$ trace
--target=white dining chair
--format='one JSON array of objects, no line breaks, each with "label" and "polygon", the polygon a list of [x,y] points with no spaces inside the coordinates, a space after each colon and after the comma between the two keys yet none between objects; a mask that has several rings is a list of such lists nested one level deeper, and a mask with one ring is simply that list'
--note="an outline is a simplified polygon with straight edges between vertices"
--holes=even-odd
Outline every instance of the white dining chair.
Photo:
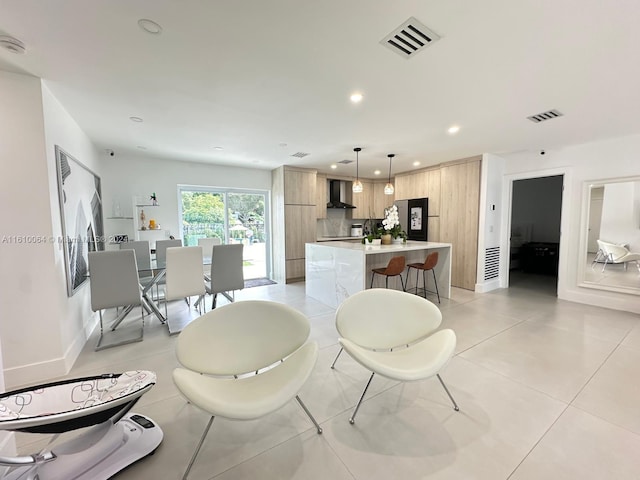
[{"label": "white dining chair", "polygon": [[155,252],[156,258],[156,262],[159,267],[163,267],[166,262],[166,252],[167,248],[176,247],[182,246],[182,239],[170,239],[168,240],[160,240],[156,241],[156,247]]},{"label": "white dining chair", "polygon": [[140,282],[144,285],[146,285],[153,280],[154,275],[151,266],[151,260],[150,245],[149,241],[143,240],[145,241],[134,241],[124,242],[120,244],[120,250],[134,250],[135,253]]},{"label": "white dining chair", "polygon": [[210,273],[210,265],[204,263],[210,261],[213,256],[213,247],[217,245],[221,245],[221,239],[217,237],[211,237],[207,238],[198,238],[198,246],[201,246],[203,250],[203,272],[206,277],[208,277]]},{"label": "white dining chair", "polygon": [[[190,247],[171,247],[166,250],[165,298],[165,318],[168,319],[167,304],[170,300],[187,299],[187,304],[190,304],[188,298],[196,295],[199,297],[203,296],[206,292],[204,280],[202,273],[202,247],[196,246]],[[198,308],[200,308],[200,304],[205,302],[198,302]]]},{"label": "white dining chair", "polygon": [[235,302],[235,290],[240,290],[244,288],[243,262],[243,244],[230,244],[228,245],[217,245],[213,246],[209,281],[206,287],[206,292],[213,296],[212,303],[212,309],[216,307],[217,294],[220,293],[231,302]]},{"label": "white dining chair", "polygon": [[144,316],[144,308],[141,308],[142,323],[138,332],[132,337],[122,338],[114,342],[109,343],[105,342],[102,310],[117,307],[126,307],[117,317],[110,328],[113,332],[136,305],[144,306],[139,282],[135,251],[131,250],[115,250],[113,251],[97,251],[88,253],[90,277],[91,307],[94,312],[98,310],[100,319],[100,336],[95,349],[98,350],[143,340]]}]

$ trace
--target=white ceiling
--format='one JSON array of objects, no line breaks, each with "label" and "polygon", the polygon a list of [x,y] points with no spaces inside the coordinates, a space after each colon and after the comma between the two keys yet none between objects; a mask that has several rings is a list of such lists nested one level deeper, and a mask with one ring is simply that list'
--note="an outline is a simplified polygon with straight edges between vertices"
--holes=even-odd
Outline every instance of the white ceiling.
[{"label": "white ceiling", "polygon": [[[386,177],[389,153],[395,153],[393,173],[410,170],[414,161],[421,161],[420,167],[488,152],[496,153],[549,148],[640,132],[640,3],[636,0],[420,0],[0,0],[0,33],[18,37],[28,48],[23,56],[0,50],[0,68],[39,76],[100,149],[113,149],[116,154],[270,168],[285,164],[314,167],[327,172],[331,163],[354,158],[353,147],[361,145],[360,176],[373,178],[373,169],[380,168]],[[383,46],[379,41],[412,15],[443,38],[407,61]],[[556,108],[565,116],[536,125],[525,117]],[[143,17],[157,22],[164,29],[158,36],[143,32],[136,23]],[[348,99],[355,90],[364,93],[364,102],[354,106]],[[355,175],[355,164],[339,166],[337,173]],[[446,132],[453,123],[461,127],[454,137]],[[298,151],[311,154],[302,159],[290,156]],[[128,120],[131,115],[145,119],[141,124]]]}]

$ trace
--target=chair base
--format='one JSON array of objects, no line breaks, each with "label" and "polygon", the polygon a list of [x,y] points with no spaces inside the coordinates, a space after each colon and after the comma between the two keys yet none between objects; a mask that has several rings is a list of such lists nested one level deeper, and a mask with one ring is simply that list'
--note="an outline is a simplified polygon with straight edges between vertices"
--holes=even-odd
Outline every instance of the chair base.
[{"label": "chair base", "polygon": [[[416,281],[415,294],[419,296],[419,291],[424,291],[424,297],[426,300],[427,293],[435,294],[437,295],[438,303],[441,303],[440,298],[436,275],[434,270],[432,268],[431,270],[436,291],[431,291],[426,288],[427,283],[426,278],[426,269],[420,268],[419,264],[408,264],[407,281],[408,285],[408,279],[411,269],[416,269]],[[419,271],[422,270],[423,274],[423,288],[418,288],[419,276]]]},{"label": "chair base", "polygon": [[[349,420],[349,424],[354,425],[355,423],[355,418],[357,414],[366,393],[375,374],[373,371],[364,389],[354,410]],[[455,411],[459,411],[459,408],[453,397],[443,381],[440,374],[436,374],[437,377],[448,396],[452,403]]]},{"label": "chair base", "polygon": [[121,328],[116,330],[126,315],[132,311],[135,306],[129,306],[120,313],[110,328],[110,331],[104,332],[103,325],[102,310],[99,311],[100,319],[100,335],[94,351],[98,351],[126,344],[140,342],[143,340],[144,330],[144,316],[140,326],[134,326]]},{"label": "chair base", "polygon": [[[182,480],[186,480],[191,469],[200,451],[206,437],[210,429],[212,424],[215,417],[211,416],[200,440],[192,457],[182,478]],[[315,426],[318,434],[322,434],[324,432],[313,416],[297,394],[295,398],[301,407]]]}]

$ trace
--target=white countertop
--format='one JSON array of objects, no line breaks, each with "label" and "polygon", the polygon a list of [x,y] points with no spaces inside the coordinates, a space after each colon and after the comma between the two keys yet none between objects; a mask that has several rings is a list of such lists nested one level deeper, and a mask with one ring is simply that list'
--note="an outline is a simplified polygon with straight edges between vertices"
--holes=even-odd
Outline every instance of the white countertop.
[{"label": "white countertop", "polygon": [[449,248],[453,245],[449,243],[432,242],[410,241],[410,240],[403,244],[379,245],[373,245],[358,243],[339,241],[335,241],[325,244],[319,244],[317,243],[309,244],[321,247],[346,249],[354,251],[361,251],[366,255],[384,253],[392,253],[406,251],[410,251],[440,248]]},{"label": "white countertop", "polygon": [[317,237],[317,242],[323,242],[332,241],[330,242],[349,240],[360,240],[364,237],[360,236],[343,236],[333,237],[327,236]]}]

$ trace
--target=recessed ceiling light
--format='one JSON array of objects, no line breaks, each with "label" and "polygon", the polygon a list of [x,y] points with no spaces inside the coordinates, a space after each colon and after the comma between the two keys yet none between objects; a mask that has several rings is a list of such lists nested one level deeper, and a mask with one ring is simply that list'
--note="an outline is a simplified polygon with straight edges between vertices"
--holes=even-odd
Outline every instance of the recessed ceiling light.
[{"label": "recessed ceiling light", "polygon": [[139,122],[143,122],[143,119],[139,117],[134,116],[132,116],[128,118],[134,122],[141,123]]},{"label": "recessed ceiling light", "polygon": [[363,99],[363,95],[357,91],[350,96],[351,103],[360,103]]},{"label": "recessed ceiling light", "polygon": [[337,165],[335,164],[331,164],[330,168],[333,169],[337,169]]},{"label": "recessed ceiling light", "polygon": [[420,162],[418,161],[414,161],[413,164],[413,166],[419,166],[420,164]]},{"label": "recessed ceiling light", "polygon": [[138,22],[139,27],[144,31],[150,34],[154,34],[154,35],[162,33],[162,27],[154,21],[147,19],[139,19]]},{"label": "recessed ceiling light", "polygon": [[142,146],[138,145],[137,148],[141,150],[146,150],[148,149],[144,146]]},{"label": "recessed ceiling light", "polygon": [[213,150],[222,151],[223,149],[223,147],[219,146],[217,146],[213,148],[215,149]]},{"label": "recessed ceiling light", "polygon": [[380,175],[381,173],[381,171],[379,170],[375,170],[374,173],[374,175]]},{"label": "recessed ceiling light", "polygon": [[447,130],[449,134],[453,135],[454,134],[458,133],[458,132],[460,129],[460,127],[456,125],[453,125]]},{"label": "recessed ceiling light", "polygon": [[287,143],[281,142],[283,143],[279,143],[279,145],[282,149],[283,148],[287,147]]}]

